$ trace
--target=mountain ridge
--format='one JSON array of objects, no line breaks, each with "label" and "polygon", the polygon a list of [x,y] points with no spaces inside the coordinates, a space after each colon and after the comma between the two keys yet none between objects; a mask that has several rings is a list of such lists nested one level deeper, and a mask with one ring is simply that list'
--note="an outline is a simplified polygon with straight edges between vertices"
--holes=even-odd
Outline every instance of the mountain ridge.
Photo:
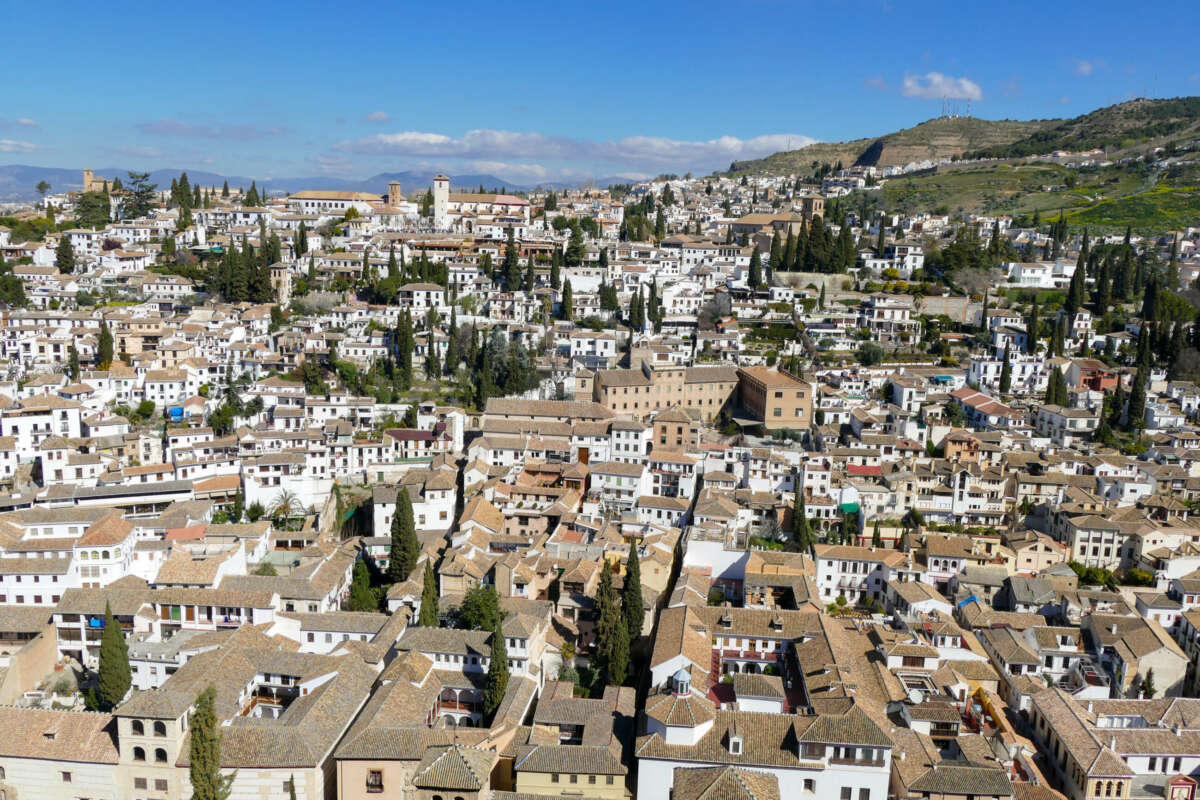
[{"label": "mountain ridge", "polygon": [[823,165],[901,166],[912,162],[948,160],[956,156],[971,158],[1019,158],[1065,150],[1099,149],[1105,147],[1127,148],[1179,134],[1200,131],[1200,97],[1155,99],[1140,98],[1097,109],[1072,118],[1035,120],[985,120],[973,117],[944,117],[927,120],[914,126],[878,136],[840,142],[817,143],[795,150],[778,152],[760,159],[732,162],[729,173],[789,174],[812,175]]},{"label": "mountain ridge", "polygon": [[[404,192],[409,193],[430,187],[433,178],[440,170],[419,171],[383,172],[364,179],[349,179],[336,176],[319,176],[254,179],[246,176],[228,175],[201,170],[160,168],[150,172],[150,181],[163,189],[185,170],[192,184],[220,186],[226,180],[232,188],[249,188],[253,179],[260,190],[264,189],[273,194],[288,193],[304,189],[366,192],[385,196],[390,180],[399,180]],[[39,181],[44,180],[51,184],[51,192],[82,189],[82,169],[77,169],[9,164],[0,166],[0,202],[21,202],[35,200],[39,196],[35,188]],[[475,190],[481,185],[490,190],[494,188],[522,192],[543,189],[573,188],[577,183],[547,182],[532,184],[515,183],[487,173],[455,175],[450,171],[445,172],[451,176],[454,189]],[[109,166],[93,169],[97,177],[126,177],[128,169]],[[596,185],[605,186],[615,183],[635,182],[633,178],[611,176],[593,181]]]}]

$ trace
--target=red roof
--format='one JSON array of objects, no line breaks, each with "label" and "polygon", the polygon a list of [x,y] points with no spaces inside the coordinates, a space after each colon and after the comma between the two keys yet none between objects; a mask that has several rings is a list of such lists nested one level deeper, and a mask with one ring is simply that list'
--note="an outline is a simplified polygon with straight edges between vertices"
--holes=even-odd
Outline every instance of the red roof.
[{"label": "red roof", "polygon": [[206,528],[206,524],[198,524],[181,528],[169,529],[166,531],[165,540],[170,541],[191,540],[204,539]]},{"label": "red roof", "polygon": [[882,476],[882,466],[858,465],[848,465],[847,470],[850,475],[861,475]]}]

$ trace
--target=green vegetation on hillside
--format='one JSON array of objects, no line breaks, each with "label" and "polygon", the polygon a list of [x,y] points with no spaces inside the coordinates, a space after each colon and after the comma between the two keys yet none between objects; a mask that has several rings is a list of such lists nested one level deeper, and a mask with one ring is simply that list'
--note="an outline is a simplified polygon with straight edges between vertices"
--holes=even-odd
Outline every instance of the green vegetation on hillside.
[{"label": "green vegetation on hillside", "polygon": [[1124,149],[1146,141],[1175,134],[1196,126],[1200,118],[1200,96],[1157,100],[1139,99],[1103,108],[1035,132],[1014,142],[971,150],[967,158],[1014,158],[1051,153],[1057,151],[1084,151],[1096,149]]},{"label": "green vegetation on hillside", "polygon": [[1095,227],[1123,228],[1129,226],[1136,230],[1163,230],[1200,224],[1200,186],[1174,187],[1166,185],[1159,185],[1147,191],[1118,198],[1103,200],[1085,208],[1067,213],[1067,220],[1074,225],[1086,225]]}]

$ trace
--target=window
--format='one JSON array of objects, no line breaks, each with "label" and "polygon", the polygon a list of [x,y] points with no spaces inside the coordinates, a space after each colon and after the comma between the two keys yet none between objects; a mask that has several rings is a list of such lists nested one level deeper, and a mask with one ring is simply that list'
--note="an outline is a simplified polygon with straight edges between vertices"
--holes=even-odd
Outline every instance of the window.
[{"label": "window", "polygon": [[166,751],[162,748],[155,748],[155,763],[166,763],[168,760]]},{"label": "window", "polygon": [[578,781],[578,775],[572,773],[569,777],[569,782],[572,784],[576,784]]},{"label": "window", "polygon": [[809,779],[804,779],[803,786],[804,791],[810,793],[815,793],[815,779],[807,778]]},{"label": "window", "polygon": [[859,788],[858,800],[870,800],[870,790],[867,788]]},{"label": "window", "polygon": [[842,787],[840,796],[842,800],[851,800],[852,794],[852,787]]},{"label": "window", "polygon": [[133,751],[133,761],[145,761],[145,752],[143,748],[139,747],[134,747],[132,753]]},{"label": "window", "polygon": [[367,775],[366,782],[366,791],[369,793],[383,793],[383,778],[381,770],[370,770]]},{"label": "window", "polygon": [[596,775],[589,775],[588,778],[588,783],[592,785],[596,784]]},{"label": "window", "polygon": [[162,791],[164,792],[168,790],[168,781],[165,779],[155,779],[154,785],[155,791]]},{"label": "window", "polygon": [[155,736],[165,737],[167,734],[166,726],[164,722],[160,721],[156,721],[153,727]]},{"label": "window", "polygon": [[134,720],[131,725],[131,730],[133,735],[137,735],[139,736],[144,735],[144,726],[142,721],[138,720]]},{"label": "window", "polygon": [[606,784],[609,785],[613,785],[614,783],[614,776],[612,775],[607,775],[606,778]]},{"label": "window", "polygon": [[560,781],[560,776],[558,773],[554,773],[551,775],[551,779],[552,783],[559,783]]},{"label": "window", "polygon": [[143,777],[139,777],[134,779],[134,788],[137,789],[143,789],[143,790],[147,788],[147,779]]},{"label": "window", "polygon": [[72,773],[68,771],[64,771],[60,773],[61,779],[63,783],[72,783]]}]

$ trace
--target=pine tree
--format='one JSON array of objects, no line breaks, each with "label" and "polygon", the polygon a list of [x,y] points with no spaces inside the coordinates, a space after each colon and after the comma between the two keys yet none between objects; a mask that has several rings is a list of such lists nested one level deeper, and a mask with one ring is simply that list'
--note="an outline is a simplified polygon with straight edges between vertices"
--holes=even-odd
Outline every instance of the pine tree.
[{"label": "pine tree", "polygon": [[439,621],[439,594],[437,582],[431,564],[427,561],[424,574],[422,595],[420,612],[417,624],[422,627],[438,627]]},{"label": "pine tree", "polygon": [[631,544],[626,570],[625,581],[622,592],[622,615],[627,628],[630,640],[635,640],[641,636],[644,623],[644,612],[642,590],[640,575],[640,563],[636,544]]},{"label": "pine tree", "polygon": [[1004,358],[999,380],[999,393],[1006,394],[1011,391],[1011,373],[1012,375],[1010,346],[1006,343],[1004,354]]},{"label": "pine tree", "polygon": [[113,337],[106,321],[102,320],[101,325],[96,354],[96,359],[99,370],[107,370],[113,361],[114,353]]},{"label": "pine tree", "polygon": [[216,690],[210,685],[197,697],[191,720],[189,755],[189,776],[192,789],[192,800],[227,800],[235,774],[221,775],[221,734],[215,711]]},{"label": "pine tree", "polygon": [[111,709],[121,702],[129,690],[132,683],[127,644],[123,632],[108,603],[106,602],[104,625],[100,648],[98,678],[98,694],[102,708]]},{"label": "pine tree", "polygon": [[67,274],[73,274],[76,265],[75,254],[68,234],[64,232],[60,237],[55,256],[55,267],[60,273]]},{"label": "pine tree", "polygon": [[505,640],[501,628],[501,624],[499,620],[492,631],[490,657],[484,693],[484,717],[490,721],[502,702],[508,683],[509,673]]},{"label": "pine tree", "polygon": [[412,503],[407,490],[404,486],[398,486],[396,504],[391,529],[391,551],[389,559],[389,577],[395,584],[406,580],[414,567],[420,552],[420,544],[416,534]]}]

